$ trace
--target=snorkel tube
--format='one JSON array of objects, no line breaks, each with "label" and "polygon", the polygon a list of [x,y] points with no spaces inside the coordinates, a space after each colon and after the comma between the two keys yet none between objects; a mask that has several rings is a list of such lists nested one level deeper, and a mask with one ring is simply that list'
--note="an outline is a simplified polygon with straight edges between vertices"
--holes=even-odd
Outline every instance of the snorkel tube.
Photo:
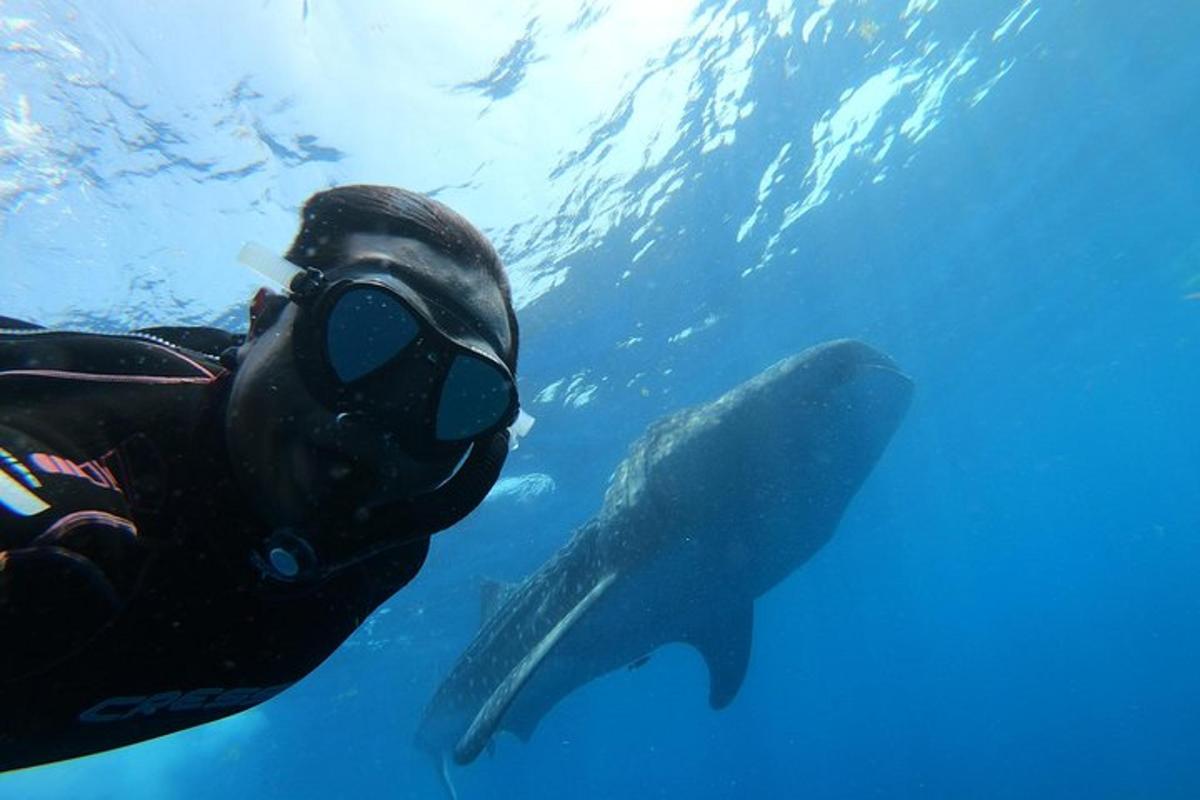
[{"label": "snorkel tube", "polygon": [[272,252],[266,246],[253,242],[246,242],[239,252],[237,261],[289,293],[292,293],[292,285],[295,280],[306,273],[305,269]]}]

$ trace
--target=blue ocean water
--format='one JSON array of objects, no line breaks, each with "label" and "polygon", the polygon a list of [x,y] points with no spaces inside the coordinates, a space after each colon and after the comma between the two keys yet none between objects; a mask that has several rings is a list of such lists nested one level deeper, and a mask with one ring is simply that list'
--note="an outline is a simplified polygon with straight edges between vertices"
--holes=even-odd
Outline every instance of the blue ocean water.
[{"label": "blue ocean water", "polygon": [[608,477],[634,436],[665,412],[713,397],[778,359],[826,338],[857,336],[892,354],[918,384],[911,413],[828,546],[758,604],[751,669],[737,701],[720,713],[709,710],[703,661],[678,644],[572,695],[546,718],[529,744],[502,736],[492,755],[453,773],[461,797],[1019,797],[1190,798],[1200,795],[1200,591],[1200,367],[1200,193],[1195,145],[1200,139],[1200,13],[1192,4],[983,0],[685,2],[449,3],[434,10],[316,0],[155,5],[116,0],[103,13],[85,4],[10,2],[0,6],[1,313],[104,330],[166,322],[241,324],[253,279],[232,262],[244,239],[285,247],[305,196],[332,183],[381,182],[432,192],[486,228],[512,270],[522,320],[521,391],[538,425],[509,461],[501,490],[458,530],[439,537],[424,572],[312,676],[265,706],[220,723],[106,755],[0,776],[0,798],[440,797],[436,771],[410,744],[422,708],[477,626],[480,577],[520,578],[553,552],[598,506]]}]

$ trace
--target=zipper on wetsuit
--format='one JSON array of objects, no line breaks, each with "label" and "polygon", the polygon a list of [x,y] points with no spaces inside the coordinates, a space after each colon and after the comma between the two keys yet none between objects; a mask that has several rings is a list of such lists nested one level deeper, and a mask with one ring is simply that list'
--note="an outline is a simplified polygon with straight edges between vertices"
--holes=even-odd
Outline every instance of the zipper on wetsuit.
[{"label": "zipper on wetsuit", "polygon": [[234,334],[237,343],[226,348],[220,353],[186,347],[153,334],[136,331],[117,333],[106,333],[56,328],[0,328],[0,336],[23,336],[28,337],[51,334],[86,336],[131,340],[160,346],[178,357],[191,361],[210,362],[231,373],[236,365],[233,353],[235,348],[245,341],[245,336]]},{"label": "zipper on wetsuit", "polygon": [[202,356],[208,358],[216,358],[212,354],[190,349],[151,334],[140,332],[106,333],[66,329],[46,328],[27,329],[19,328],[0,328],[0,336],[9,335],[27,336],[53,334],[72,334],[90,336],[98,336],[108,338],[120,338],[140,340],[159,345],[175,351]]}]

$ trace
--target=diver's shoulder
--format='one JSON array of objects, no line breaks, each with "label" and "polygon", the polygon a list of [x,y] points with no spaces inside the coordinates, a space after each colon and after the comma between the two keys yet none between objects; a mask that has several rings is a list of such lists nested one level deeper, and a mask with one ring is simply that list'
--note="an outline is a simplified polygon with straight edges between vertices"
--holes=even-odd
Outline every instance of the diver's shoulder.
[{"label": "diver's shoulder", "polygon": [[[239,341],[236,334],[208,329],[200,333],[180,333],[181,329],[150,329],[139,331],[107,333],[55,328],[27,328],[23,329],[0,329],[0,379],[36,378],[61,380],[127,382],[160,379],[212,379],[223,370],[220,361],[221,352]],[[159,335],[156,330],[169,331],[175,338]]]}]

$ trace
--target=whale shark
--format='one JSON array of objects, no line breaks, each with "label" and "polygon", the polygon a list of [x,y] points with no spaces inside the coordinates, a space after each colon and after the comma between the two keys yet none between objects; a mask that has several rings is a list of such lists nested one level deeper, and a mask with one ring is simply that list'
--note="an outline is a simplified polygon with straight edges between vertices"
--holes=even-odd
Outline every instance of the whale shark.
[{"label": "whale shark", "polygon": [[577,529],[561,549],[519,584],[485,584],[482,626],[437,689],[420,722],[415,744],[439,760],[448,786],[447,763],[469,764],[505,729],[527,742],[541,719],[570,692],[610,672],[639,666],[658,647],[681,642],[696,648],[708,667],[710,707],[720,710],[734,700],[745,677],[752,648],[754,600],[784,580],[831,538],[846,508],[875,465],[908,410],[914,385],[887,355],[853,339],[822,343],[782,360],[709,403],[678,411],[650,425],[614,471],[599,511]]}]

